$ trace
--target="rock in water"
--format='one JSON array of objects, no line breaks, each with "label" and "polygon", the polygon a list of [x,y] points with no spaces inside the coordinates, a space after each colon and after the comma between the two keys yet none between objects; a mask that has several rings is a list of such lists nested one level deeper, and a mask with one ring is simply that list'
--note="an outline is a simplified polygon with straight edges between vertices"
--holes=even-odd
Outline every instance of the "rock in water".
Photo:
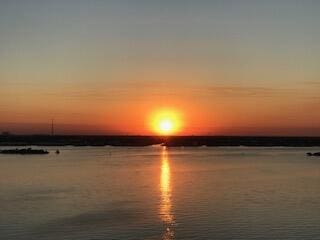
[{"label": "rock in water", "polygon": [[12,149],[2,150],[1,149],[0,154],[19,154],[23,155],[32,154],[48,154],[49,152],[45,150],[41,149],[35,149],[27,148],[25,149]]},{"label": "rock in water", "polygon": [[316,152],[314,153],[308,152],[307,155],[310,156],[320,156],[320,152]]}]

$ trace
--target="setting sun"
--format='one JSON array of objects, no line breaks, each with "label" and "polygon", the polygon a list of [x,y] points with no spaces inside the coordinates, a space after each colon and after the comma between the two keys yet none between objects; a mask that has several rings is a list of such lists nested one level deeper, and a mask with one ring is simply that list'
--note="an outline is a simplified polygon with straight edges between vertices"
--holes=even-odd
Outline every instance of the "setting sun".
[{"label": "setting sun", "polygon": [[169,119],[164,119],[160,121],[159,125],[159,129],[162,133],[166,134],[171,132],[172,131],[174,126],[173,122]]},{"label": "setting sun", "polygon": [[181,117],[179,113],[177,111],[173,110],[160,110],[158,111],[153,113],[151,118],[151,130],[156,133],[162,135],[169,135],[176,134],[181,131],[182,125]]}]

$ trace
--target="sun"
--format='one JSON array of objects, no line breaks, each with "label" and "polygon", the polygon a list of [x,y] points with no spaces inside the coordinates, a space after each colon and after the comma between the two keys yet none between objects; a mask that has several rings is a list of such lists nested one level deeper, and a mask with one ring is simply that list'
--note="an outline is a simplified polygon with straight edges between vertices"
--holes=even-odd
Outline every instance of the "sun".
[{"label": "sun", "polygon": [[151,130],[156,133],[160,135],[172,135],[176,134],[180,132],[182,128],[182,124],[181,115],[178,111],[170,109],[171,110],[165,109],[164,109],[153,112],[151,118]]},{"label": "sun", "polygon": [[174,124],[171,119],[164,119],[160,121],[159,124],[159,130],[163,133],[169,133],[173,130],[174,126]]}]

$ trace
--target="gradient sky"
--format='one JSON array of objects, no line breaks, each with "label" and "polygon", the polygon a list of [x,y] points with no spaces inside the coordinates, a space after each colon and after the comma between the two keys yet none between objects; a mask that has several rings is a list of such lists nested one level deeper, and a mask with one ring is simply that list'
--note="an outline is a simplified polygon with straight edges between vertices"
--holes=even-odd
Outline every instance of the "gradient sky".
[{"label": "gradient sky", "polygon": [[150,112],[163,108],[175,109],[182,114],[185,127],[181,134],[263,135],[320,135],[320,0],[270,0],[266,1],[232,0],[180,0],[112,0],[107,1],[57,0],[53,1],[37,0],[0,0],[0,131],[9,130],[15,133],[49,133],[51,117],[55,119],[57,133],[102,134],[114,133],[129,134],[151,134],[148,123]]}]

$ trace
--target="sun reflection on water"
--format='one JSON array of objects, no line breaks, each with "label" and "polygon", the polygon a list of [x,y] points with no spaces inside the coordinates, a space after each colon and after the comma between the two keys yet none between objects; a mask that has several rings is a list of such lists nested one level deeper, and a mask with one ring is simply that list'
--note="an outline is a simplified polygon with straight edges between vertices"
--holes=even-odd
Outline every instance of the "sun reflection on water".
[{"label": "sun reflection on water", "polygon": [[172,212],[171,191],[171,175],[170,166],[167,149],[164,146],[161,153],[161,166],[160,187],[161,196],[160,209],[160,216],[163,222],[165,227],[165,231],[163,234],[162,239],[165,240],[173,240],[174,238],[174,231],[173,227],[175,222],[173,213]]}]

